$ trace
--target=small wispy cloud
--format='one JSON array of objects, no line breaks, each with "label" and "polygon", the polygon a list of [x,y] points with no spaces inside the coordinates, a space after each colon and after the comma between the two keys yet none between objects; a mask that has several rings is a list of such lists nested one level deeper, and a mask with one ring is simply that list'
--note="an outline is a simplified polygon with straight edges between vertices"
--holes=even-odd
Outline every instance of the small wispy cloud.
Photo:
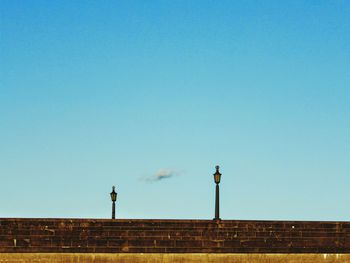
[{"label": "small wispy cloud", "polygon": [[179,172],[171,169],[160,169],[152,175],[148,177],[140,178],[143,180],[147,182],[155,182],[160,181],[162,180],[171,178],[180,174]]}]

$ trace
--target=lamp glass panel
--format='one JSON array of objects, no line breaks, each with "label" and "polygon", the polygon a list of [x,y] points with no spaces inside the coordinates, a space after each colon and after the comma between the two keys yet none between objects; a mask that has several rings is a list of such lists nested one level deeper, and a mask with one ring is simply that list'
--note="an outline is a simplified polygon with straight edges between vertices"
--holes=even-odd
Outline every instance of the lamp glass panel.
[{"label": "lamp glass panel", "polygon": [[216,173],[214,176],[215,183],[220,183],[220,177],[221,177],[219,173]]},{"label": "lamp glass panel", "polygon": [[116,194],[117,193],[113,192],[112,191],[111,196],[112,201],[116,201]]}]

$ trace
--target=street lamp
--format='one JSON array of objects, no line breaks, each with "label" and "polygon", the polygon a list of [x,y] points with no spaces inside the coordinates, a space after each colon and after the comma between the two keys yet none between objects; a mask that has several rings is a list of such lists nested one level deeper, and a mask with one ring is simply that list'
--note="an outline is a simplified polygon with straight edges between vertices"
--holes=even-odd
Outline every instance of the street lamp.
[{"label": "street lamp", "polygon": [[117,197],[117,193],[115,191],[115,186],[112,187],[112,192],[110,194],[112,202],[112,219],[115,219],[115,204]]},{"label": "street lamp", "polygon": [[214,178],[214,182],[216,183],[216,188],[215,205],[215,218],[212,220],[221,220],[219,216],[219,185],[221,178],[221,173],[219,171],[219,167],[218,165],[214,168],[216,168],[216,172],[213,174]]}]

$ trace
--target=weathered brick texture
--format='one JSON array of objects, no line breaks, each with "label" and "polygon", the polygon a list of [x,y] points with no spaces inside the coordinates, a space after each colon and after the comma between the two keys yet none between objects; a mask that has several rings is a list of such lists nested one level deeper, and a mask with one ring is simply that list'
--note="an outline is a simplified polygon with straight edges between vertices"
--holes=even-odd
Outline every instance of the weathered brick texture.
[{"label": "weathered brick texture", "polygon": [[5,253],[39,252],[74,253],[350,253],[350,222],[264,221],[247,221],[225,220],[216,222],[211,220],[136,220],[72,219],[0,219],[0,252]]}]

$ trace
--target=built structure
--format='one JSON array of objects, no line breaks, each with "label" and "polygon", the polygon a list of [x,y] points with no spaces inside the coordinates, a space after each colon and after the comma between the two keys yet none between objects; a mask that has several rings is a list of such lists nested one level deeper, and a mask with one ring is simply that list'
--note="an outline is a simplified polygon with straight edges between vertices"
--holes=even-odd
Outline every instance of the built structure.
[{"label": "built structure", "polygon": [[274,221],[213,220],[169,220],[119,219],[115,220],[107,219],[36,219],[2,218],[0,222],[0,262],[202,262],[346,262],[350,262],[350,222]]}]

